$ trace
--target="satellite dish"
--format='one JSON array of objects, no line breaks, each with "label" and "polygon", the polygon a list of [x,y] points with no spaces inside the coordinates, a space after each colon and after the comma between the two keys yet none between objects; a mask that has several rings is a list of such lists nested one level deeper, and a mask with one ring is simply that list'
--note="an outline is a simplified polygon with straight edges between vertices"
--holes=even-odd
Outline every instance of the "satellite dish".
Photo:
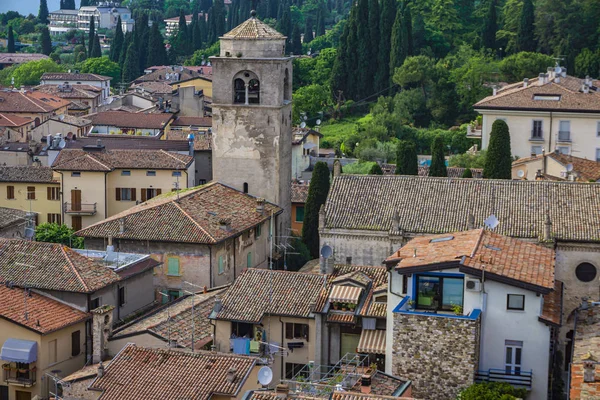
[{"label": "satellite dish", "polygon": [[304,129],[306,126],[306,122],[303,121],[302,123],[301,121],[300,128]]},{"label": "satellite dish", "polygon": [[518,170],[517,174],[519,178],[523,178],[525,176],[525,172],[522,170]]},{"label": "satellite dish", "polygon": [[332,253],[332,249],[330,246],[326,245],[324,245],[321,249],[320,253],[324,258],[328,258],[331,257]]},{"label": "satellite dish", "polygon": [[322,119],[317,119],[316,121],[316,125],[320,125],[322,121],[320,120]]},{"label": "satellite dish", "polygon": [[264,366],[259,370],[258,375],[258,381],[261,385],[266,386],[270,384],[273,378],[273,373],[270,367],[266,366]]},{"label": "satellite dish", "polygon": [[491,214],[484,222],[484,224],[487,228],[492,229],[496,228],[499,224],[499,220],[497,218],[494,214]]},{"label": "satellite dish", "polygon": [[568,172],[572,172],[573,170],[573,164],[569,163],[568,165],[567,163],[566,170]]},{"label": "satellite dish", "polygon": [[63,139],[61,139],[58,145],[59,148],[61,149],[65,148],[66,144],[66,141]]}]

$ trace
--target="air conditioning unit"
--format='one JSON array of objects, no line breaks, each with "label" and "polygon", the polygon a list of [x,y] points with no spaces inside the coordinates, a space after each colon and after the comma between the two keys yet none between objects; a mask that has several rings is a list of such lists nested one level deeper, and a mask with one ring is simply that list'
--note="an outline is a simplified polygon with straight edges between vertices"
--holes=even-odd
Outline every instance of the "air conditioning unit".
[{"label": "air conditioning unit", "polygon": [[477,279],[467,279],[466,284],[466,290],[469,291],[477,292],[481,291],[481,282]]}]

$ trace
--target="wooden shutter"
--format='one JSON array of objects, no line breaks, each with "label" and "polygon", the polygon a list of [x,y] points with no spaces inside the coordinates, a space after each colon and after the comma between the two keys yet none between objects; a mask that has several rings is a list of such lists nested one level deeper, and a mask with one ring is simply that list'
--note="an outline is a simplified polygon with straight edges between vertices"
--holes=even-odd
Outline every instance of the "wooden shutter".
[{"label": "wooden shutter", "polygon": [[35,212],[34,221],[35,226],[39,225],[38,224],[38,219],[39,215],[36,213]]},{"label": "wooden shutter", "polygon": [[35,187],[27,187],[27,197],[28,201],[30,199],[35,200]]},{"label": "wooden shutter", "polygon": [[119,201],[121,200],[121,190],[120,188],[116,188],[116,200]]},{"label": "wooden shutter", "polygon": [[292,323],[286,323],[285,326],[285,335],[286,339],[293,339],[294,337],[294,331],[293,333],[294,328],[294,324]]},{"label": "wooden shutter", "polygon": [[161,189],[156,189],[156,196],[157,196],[161,195],[162,191]]},{"label": "wooden shutter", "polygon": [[136,201],[136,188],[132,188],[130,189],[131,191],[131,201]]},{"label": "wooden shutter", "polygon": [[10,199],[14,199],[14,186],[7,186],[7,198]]},{"label": "wooden shutter", "polygon": [[47,198],[48,200],[52,200],[53,199],[52,196],[52,187],[47,187]]},{"label": "wooden shutter", "polygon": [[144,202],[146,201],[147,197],[146,193],[146,189],[143,189],[142,187],[141,192],[141,201]]}]

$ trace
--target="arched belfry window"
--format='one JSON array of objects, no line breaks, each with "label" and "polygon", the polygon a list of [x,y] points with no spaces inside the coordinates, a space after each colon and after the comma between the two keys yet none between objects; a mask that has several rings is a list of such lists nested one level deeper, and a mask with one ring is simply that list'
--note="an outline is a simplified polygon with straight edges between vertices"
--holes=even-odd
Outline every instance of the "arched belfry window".
[{"label": "arched belfry window", "polygon": [[256,74],[250,71],[243,71],[236,74],[233,81],[233,100],[234,104],[260,104],[260,82]]}]

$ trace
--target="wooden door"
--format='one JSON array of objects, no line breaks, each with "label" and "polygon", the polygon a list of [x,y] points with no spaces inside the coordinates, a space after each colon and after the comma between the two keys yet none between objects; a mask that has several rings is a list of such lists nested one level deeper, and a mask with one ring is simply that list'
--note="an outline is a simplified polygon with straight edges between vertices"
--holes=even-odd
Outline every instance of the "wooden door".
[{"label": "wooden door", "polygon": [[16,400],[31,400],[31,392],[20,391],[16,391]]},{"label": "wooden door", "polygon": [[82,217],[80,216],[73,216],[71,217],[72,221],[72,229],[75,231],[81,230],[82,228]]},{"label": "wooden door", "polygon": [[80,211],[81,209],[81,190],[71,190],[71,210],[76,211]]}]

